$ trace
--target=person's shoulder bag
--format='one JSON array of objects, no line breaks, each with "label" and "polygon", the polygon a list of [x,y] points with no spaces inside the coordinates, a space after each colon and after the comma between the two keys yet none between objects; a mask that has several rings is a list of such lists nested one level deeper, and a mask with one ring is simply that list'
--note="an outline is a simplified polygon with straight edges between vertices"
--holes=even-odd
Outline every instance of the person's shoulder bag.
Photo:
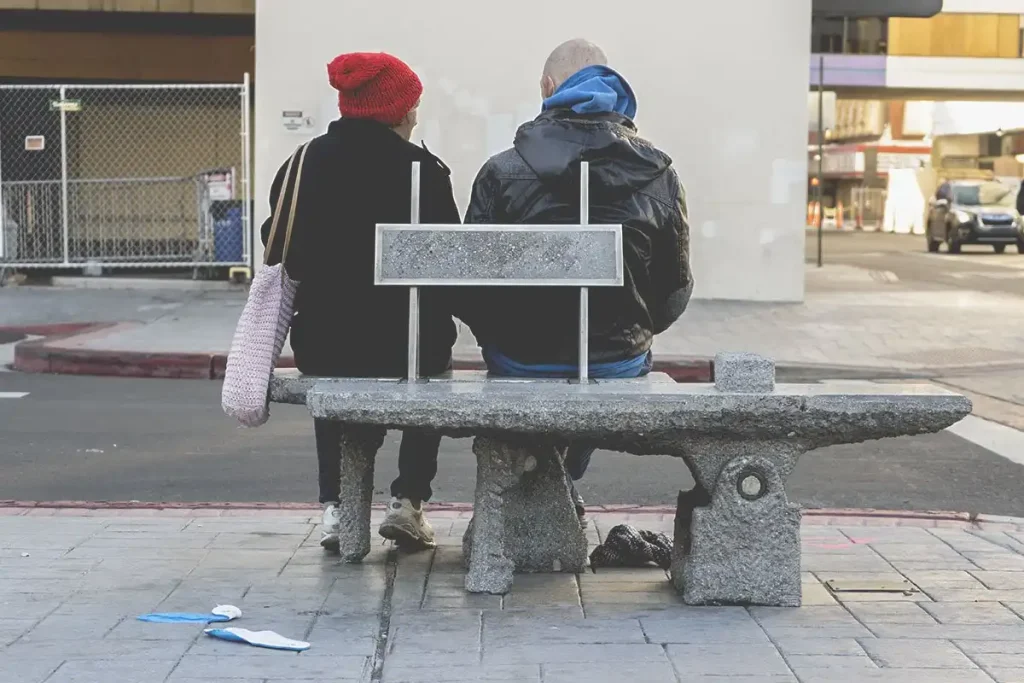
[{"label": "person's shoulder bag", "polygon": [[[286,270],[287,256],[292,237],[307,143],[301,146],[289,160],[284,181],[275,208],[266,248],[263,267],[255,273],[244,308],[238,322],[228,358],[222,392],[222,406],[226,414],[237,419],[244,427],[258,427],[269,419],[269,385],[281,353],[293,317],[295,295],[300,282],[290,278]],[[281,263],[267,266],[284,210],[284,198],[290,194],[291,198],[284,235]],[[292,181],[293,165],[296,169]]]}]

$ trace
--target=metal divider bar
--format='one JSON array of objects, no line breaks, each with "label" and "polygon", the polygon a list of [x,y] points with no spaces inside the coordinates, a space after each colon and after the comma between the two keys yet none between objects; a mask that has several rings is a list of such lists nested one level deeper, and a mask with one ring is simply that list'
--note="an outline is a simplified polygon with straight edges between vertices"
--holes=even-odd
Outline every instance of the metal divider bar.
[{"label": "metal divider bar", "polygon": [[[407,375],[410,382],[414,382],[418,379],[419,371],[419,313],[420,293],[418,287],[412,286],[409,291],[409,314]],[[421,168],[420,162],[412,162],[411,177],[411,191],[410,224],[415,225],[420,223],[420,200],[421,190],[420,186]]]},{"label": "metal divider bar", "polygon": [[[578,362],[579,378],[580,383],[588,381],[589,371],[589,287],[581,287],[580,292],[579,315],[579,358]],[[580,166],[580,222],[581,226],[589,225],[589,162],[583,161]]]}]

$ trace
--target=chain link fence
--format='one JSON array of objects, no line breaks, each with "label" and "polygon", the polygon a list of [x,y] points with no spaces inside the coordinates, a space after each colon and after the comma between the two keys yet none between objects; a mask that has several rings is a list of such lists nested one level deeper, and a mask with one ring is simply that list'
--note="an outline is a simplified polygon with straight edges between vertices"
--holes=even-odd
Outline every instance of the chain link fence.
[{"label": "chain link fence", "polygon": [[251,246],[250,211],[249,80],[237,85],[116,85],[0,86],[0,266],[18,268],[154,268],[250,265]]}]

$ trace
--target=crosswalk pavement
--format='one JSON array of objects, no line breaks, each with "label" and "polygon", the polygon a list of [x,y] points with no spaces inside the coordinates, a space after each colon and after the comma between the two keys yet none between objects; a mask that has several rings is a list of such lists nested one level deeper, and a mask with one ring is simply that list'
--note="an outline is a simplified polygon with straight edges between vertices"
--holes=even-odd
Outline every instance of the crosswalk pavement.
[{"label": "crosswalk pavement", "polygon": [[27,397],[29,394],[29,392],[12,392],[0,391],[0,399],[18,399]]}]

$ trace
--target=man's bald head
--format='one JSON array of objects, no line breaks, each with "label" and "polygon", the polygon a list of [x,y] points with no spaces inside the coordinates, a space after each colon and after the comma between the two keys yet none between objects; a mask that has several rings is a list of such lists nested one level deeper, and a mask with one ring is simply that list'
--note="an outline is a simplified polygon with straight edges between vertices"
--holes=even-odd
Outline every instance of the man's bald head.
[{"label": "man's bald head", "polygon": [[543,98],[550,97],[559,86],[572,75],[586,67],[598,65],[607,65],[607,57],[602,49],[593,43],[584,39],[574,39],[559,45],[550,55],[545,62],[541,84]]}]

